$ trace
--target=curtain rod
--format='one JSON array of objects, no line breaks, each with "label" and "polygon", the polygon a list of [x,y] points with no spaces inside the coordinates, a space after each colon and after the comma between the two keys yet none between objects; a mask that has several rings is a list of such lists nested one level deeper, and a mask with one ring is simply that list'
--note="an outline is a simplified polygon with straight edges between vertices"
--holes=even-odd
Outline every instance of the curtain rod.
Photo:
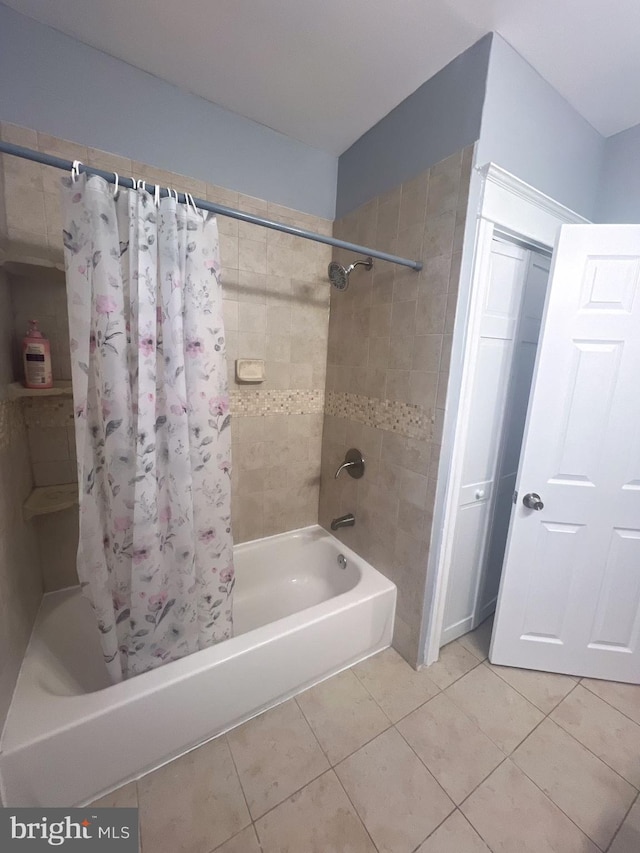
[{"label": "curtain rod", "polygon": [[[207,211],[321,243],[410,268],[416,271],[422,270],[423,262],[407,259],[363,246],[243,212],[229,207],[200,199],[194,199],[196,207]],[[70,172],[74,166],[74,162],[0,140],[0,153],[18,157]],[[96,168],[90,167],[80,163],[77,168],[80,172],[100,176],[111,184],[116,184],[116,174]],[[131,178],[119,177],[118,184],[126,188],[136,188],[135,181]],[[156,186],[145,182],[145,189],[153,194]],[[168,188],[160,187],[160,197],[169,196]],[[185,193],[178,193],[178,202],[186,203]]]}]

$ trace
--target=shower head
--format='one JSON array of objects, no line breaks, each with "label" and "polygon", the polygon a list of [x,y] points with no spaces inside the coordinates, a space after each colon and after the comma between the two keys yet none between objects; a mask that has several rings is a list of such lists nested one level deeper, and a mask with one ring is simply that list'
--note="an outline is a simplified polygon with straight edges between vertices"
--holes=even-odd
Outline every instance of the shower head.
[{"label": "shower head", "polygon": [[369,257],[365,260],[359,260],[354,262],[347,267],[345,267],[337,262],[333,261],[328,265],[328,278],[333,287],[340,291],[346,290],[349,282],[349,276],[355,267],[362,265],[369,270],[373,267],[373,259]]}]

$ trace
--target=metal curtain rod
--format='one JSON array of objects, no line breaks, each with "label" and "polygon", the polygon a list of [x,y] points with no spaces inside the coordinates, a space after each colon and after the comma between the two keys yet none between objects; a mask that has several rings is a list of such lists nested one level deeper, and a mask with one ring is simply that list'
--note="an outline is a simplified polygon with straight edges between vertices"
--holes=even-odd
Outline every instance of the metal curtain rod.
[{"label": "metal curtain rod", "polygon": [[[199,199],[194,199],[196,206],[200,209],[296,236],[399,265],[405,266],[417,271],[422,269],[422,262],[404,258],[352,243],[260,217],[218,204]],[[24,147],[6,142],[0,140],[0,152],[25,159],[70,172],[74,166],[73,162]],[[79,164],[77,169],[81,172],[99,176],[113,184],[117,183],[115,173]],[[119,186],[136,189],[135,181],[131,178],[118,178]],[[153,194],[155,190],[155,185],[144,183],[145,189]],[[160,188],[160,197],[169,196],[168,188]],[[178,193],[178,202],[186,203],[185,193]]]}]

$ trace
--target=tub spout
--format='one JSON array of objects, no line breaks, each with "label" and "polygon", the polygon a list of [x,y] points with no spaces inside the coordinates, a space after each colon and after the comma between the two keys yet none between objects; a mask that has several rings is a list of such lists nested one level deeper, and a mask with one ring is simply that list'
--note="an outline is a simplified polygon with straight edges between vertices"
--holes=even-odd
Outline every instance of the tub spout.
[{"label": "tub spout", "polygon": [[355,525],[355,516],[351,513],[349,513],[340,517],[333,519],[330,526],[333,531],[337,530],[343,527],[350,527]]}]

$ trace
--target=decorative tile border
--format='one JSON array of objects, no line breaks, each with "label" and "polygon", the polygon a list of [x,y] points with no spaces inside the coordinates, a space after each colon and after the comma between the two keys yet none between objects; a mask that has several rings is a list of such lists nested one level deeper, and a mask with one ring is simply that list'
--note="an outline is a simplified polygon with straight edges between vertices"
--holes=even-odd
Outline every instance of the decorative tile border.
[{"label": "decorative tile border", "polygon": [[[307,390],[300,389],[284,390],[257,390],[230,391],[230,406],[232,417],[257,417],[275,414],[322,414],[324,410],[324,391],[319,389]],[[25,421],[29,427],[39,428],[68,426],[74,422],[73,401],[69,398],[64,399],[54,398],[44,398],[38,399],[27,398],[23,399]]]},{"label": "decorative tile border", "polygon": [[[324,414],[345,418],[370,426],[416,439],[430,439],[433,428],[433,417],[428,411],[417,405],[348,393],[331,391],[325,396],[321,389],[257,390],[230,391],[230,406],[232,417],[262,417],[275,414],[289,415]],[[47,398],[37,399],[27,398],[22,401],[25,421],[28,427],[42,428],[51,427],[64,427],[74,423],[72,399]],[[15,430],[21,428],[19,403],[0,403],[0,447],[4,436],[8,431],[7,425],[10,411],[16,420]]]},{"label": "decorative tile border", "polygon": [[309,414],[322,414],[324,410],[325,395],[323,390],[317,389],[307,390],[301,389],[295,390],[238,390],[230,391],[230,408],[233,416],[265,416],[275,414],[290,414],[294,415]]},{"label": "decorative tile border", "polygon": [[0,402],[0,451],[7,450],[14,442],[19,435],[24,433],[24,423],[21,409],[19,401],[4,400]]},{"label": "decorative tile border", "polygon": [[328,391],[326,399],[325,414],[349,419],[365,425],[388,431],[395,432],[409,438],[428,440],[432,435],[433,418],[424,408],[411,404],[344,392]]}]

